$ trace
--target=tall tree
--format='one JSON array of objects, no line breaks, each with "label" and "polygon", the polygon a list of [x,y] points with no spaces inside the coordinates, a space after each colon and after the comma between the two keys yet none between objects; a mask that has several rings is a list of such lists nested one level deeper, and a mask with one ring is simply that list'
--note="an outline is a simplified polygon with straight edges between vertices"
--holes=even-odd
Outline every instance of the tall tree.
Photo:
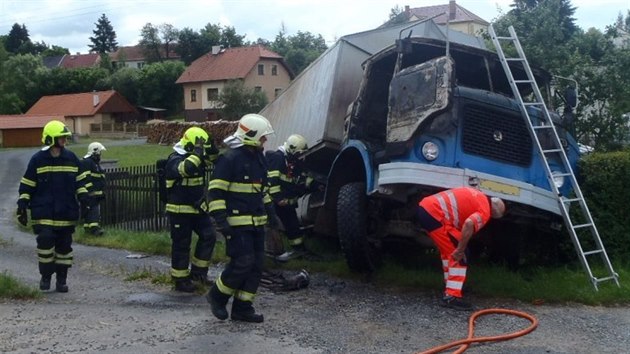
[{"label": "tall tree", "polygon": [[171,24],[164,23],[158,26],[160,36],[161,36],[162,43],[164,50],[164,59],[169,59],[171,55],[172,49],[173,44],[177,41],[179,35],[179,31]]},{"label": "tall tree", "polygon": [[320,34],[316,36],[308,32],[299,31],[296,35],[285,37],[284,26],[278,34],[271,47],[272,50],[283,56],[288,65],[296,75],[306,68],[312,62],[324,52],[327,48],[324,38]]},{"label": "tall tree", "polygon": [[143,53],[147,62],[150,63],[158,62],[162,60],[162,56],[160,52],[162,44],[159,34],[159,28],[150,23],[146,23],[141,30],[141,39],[138,44],[143,47]]},{"label": "tall tree", "polygon": [[94,36],[89,38],[92,44],[88,45],[91,52],[94,52],[102,54],[116,51],[118,44],[116,38],[116,33],[113,28],[109,20],[105,14],[101,14],[103,15],[98,19],[97,23],[95,23],[96,27],[93,31]]},{"label": "tall tree", "polygon": [[142,105],[165,108],[171,113],[179,112],[183,107],[183,92],[180,85],[175,84],[176,80],[181,76],[185,69],[183,62],[170,60],[158,63],[154,63],[146,65],[142,68],[138,83],[139,91],[138,103]]},{"label": "tall tree", "polygon": [[30,38],[27,28],[24,24],[20,25],[16,23],[14,23],[6,39],[5,43],[5,47],[8,52],[15,54],[26,54],[21,52],[21,50],[24,50],[24,47],[32,44]]},{"label": "tall tree", "polygon": [[174,51],[179,54],[179,55],[184,64],[188,66],[192,62],[206,53],[206,47],[203,46],[203,40],[201,35],[193,30],[189,28],[183,28],[179,33],[178,40],[178,44]]}]

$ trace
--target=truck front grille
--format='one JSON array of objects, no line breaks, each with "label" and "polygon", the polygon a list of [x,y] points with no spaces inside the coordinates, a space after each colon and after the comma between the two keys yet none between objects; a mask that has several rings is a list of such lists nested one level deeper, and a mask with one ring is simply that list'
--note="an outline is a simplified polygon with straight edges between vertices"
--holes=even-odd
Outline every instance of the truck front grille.
[{"label": "truck front grille", "polygon": [[532,155],[532,141],[524,118],[519,114],[510,113],[494,110],[490,110],[486,107],[468,104],[463,107],[463,132],[462,147],[464,152],[511,164],[522,166],[527,166],[531,163]]}]

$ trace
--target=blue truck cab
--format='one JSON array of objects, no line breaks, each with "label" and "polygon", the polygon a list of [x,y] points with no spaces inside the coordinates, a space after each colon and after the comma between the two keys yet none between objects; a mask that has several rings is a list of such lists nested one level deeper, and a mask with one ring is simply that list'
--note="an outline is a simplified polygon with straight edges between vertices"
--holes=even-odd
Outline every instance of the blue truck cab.
[{"label": "blue truck cab", "polygon": [[[378,266],[383,243],[395,239],[406,239],[430,244],[414,224],[416,205],[421,198],[447,188],[473,186],[492,196],[500,197],[507,202],[508,215],[498,222],[498,226],[484,229],[488,233],[517,234],[521,230],[543,234],[557,232],[562,224],[558,202],[550,187],[544,166],[526,120],[521,112],[496,53],[486,50],[435,39],[409,37],[395,43],[365,60],[363,79],[345,126],[344,141],[328,173],[325,205],[336,221],[336,232],[350,268],[359,271],[369,271]],[[575,168],[579,155],[578,144],[564,127],[562,117],[553,110],[550,98],[548,104],[555,126],[571,165]],[[560,157],[551,155],[548,159],[554,175],[554,182],[562,191],[564,186],[563,167]],[[534,70],[537,82],[545,97],[551,98],[551,75],[541,70]],[[544,114],[531,106],[529,113],[532,120],[541,120]],[[516,80],[527,78],[524,71],[514,66],[512,70]],[[547,139],[543,136],[538,136],[543,149]],[[532,92],[521,92],[521,96],[525,97]]]}]

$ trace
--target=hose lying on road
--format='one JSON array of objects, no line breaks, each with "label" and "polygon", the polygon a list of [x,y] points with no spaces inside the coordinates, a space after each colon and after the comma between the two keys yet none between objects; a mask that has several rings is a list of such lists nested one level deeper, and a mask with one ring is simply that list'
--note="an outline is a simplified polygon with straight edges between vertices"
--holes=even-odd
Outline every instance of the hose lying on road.
[{"label": "hose lying on road", "polygon": [[[456,346],[462,346],[453,353],[458,354],[465,352],[472,343],[477,343],[495,341],[501,341],[511,339],[528,334],[537,328],[538,324],[538,320],[533,316],[524,312],[515,310],[494,308],[492,309],[485,309],[474,312],[469,319],[468,325],[469,323],[468,338],[459,340],[418,353],[419,354],[435,354]],[[525,329],[511,333],[501,335],[481,337],[474,338],[474,332],[475,320],[479,317],[489,314],[501,314],[517,316],[529,320],[532,324]]]}]

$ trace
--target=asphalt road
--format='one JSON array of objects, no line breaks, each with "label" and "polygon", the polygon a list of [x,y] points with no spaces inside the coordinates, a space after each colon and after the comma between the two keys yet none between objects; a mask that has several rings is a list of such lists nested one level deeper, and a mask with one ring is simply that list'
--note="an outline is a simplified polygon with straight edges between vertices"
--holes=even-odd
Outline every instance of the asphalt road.
[{"label": "asphalt road", "polygon": [[[0,352],[21,353],[69,353],[74,352],[143,353],[412,353],[466,337],[468,314],[437,307],[437,294],[421,290],[401,293],[395,289],[377,288],[368,283],[341,280],[322,274],[313,274],[311,286],[306,290],[275,294],[262,288],[254,304],[265,317],[264,324],[250,324],[218,320],[213,317],[203,296],[176,293],[166,286],[137,281],[125,281],[125,276],[139,269],[151,269],[167,273],[170,259],[154,256],[138,259],[125,258],[132,252],[91,247],[74,244],[75,265],[70,269],[68,281],[70,293],[48,292],[38,301],[0,300]],[[466,353],[519,353],[524,354],[553,353],[630,353],[630,308],[624,306],[609,308],[570,304],[559,306],[539,306],[501,299],[476,299],[472,297],[478,308],[511,308],[527,312],[537,317],[540,323],[539,328],[529,335],[508,341],[471,347]],[[0,150],[0,272],[6,272],[35,287],[39,282],[34,235],[19,230],[14,219],[18,185],[27,163],[35,149]],[[527,328],[528,322],[516,317],[494,316],[478,320],[477,335],[495,335]],[[220,265],[211,269],[211,276],[217,276],[222,269]]]}]

